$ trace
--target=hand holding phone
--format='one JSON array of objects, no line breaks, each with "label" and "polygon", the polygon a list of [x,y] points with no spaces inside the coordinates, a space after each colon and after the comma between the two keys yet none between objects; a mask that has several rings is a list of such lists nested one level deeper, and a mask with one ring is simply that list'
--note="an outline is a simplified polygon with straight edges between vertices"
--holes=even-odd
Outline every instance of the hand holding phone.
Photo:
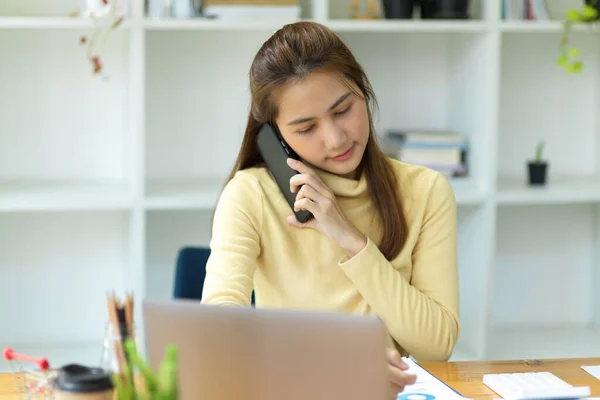
[{"label": "hand holding phone", "polygon": [[290,191],[290,179],[299,172],[292,169],[287,163],[287,158],[293,158],[299,160],[298,155],[293,151],[276,131],[274,127],[267,123],[262,126],[257,137],[257,143],[258,149],[269,170],[274,178],[280,190],[284,196],[295,215],[298,221],[304,223],[313,217],[309,211],[303,210],[296,212],[294,210],[294,205],[297,194]]}]

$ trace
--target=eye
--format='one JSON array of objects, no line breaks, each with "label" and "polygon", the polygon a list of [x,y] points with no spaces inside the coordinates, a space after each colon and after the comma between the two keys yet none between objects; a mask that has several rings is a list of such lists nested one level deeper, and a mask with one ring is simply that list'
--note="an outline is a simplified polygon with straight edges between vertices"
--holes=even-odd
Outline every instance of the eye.
[{"label": "eye", "polygon": [[352,104],[350,104],[344,109],[335,113],[334,115],[337,116],[342,116],[348,113],[350,110],[352,106]]},{"label": "eye", "polygon": [[314,129],[314,125],[310,125],[310,126],[302,130],[296,131],[301,134],[305,134],[308,133]]}]

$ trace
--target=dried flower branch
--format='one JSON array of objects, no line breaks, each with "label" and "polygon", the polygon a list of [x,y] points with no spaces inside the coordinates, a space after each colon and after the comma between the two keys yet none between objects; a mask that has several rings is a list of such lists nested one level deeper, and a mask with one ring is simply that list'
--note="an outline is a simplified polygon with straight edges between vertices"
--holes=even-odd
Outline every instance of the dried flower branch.
[{"label": "dried flower branch", "polygon": [[120,6],[120,0],[87,0],[86,8],[81,14],[77,13],[69,14],[92,20],[95,28],[90,36],[83,36],[79,39],[81,44],[87,47],[86,53],[86,57],[92,65],[92,71],[94,75],[104,74],[104,64],[101,54],[107,41],[111,35],[124,21],[125,15]]}]

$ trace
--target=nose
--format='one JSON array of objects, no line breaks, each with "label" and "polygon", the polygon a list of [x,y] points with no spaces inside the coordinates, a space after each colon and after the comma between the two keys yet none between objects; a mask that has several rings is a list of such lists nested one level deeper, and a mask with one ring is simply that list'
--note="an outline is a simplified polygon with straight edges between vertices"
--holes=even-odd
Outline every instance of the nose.
[{"label": "nose", "polygon": [[332,150],[339,150],[344,148],[347,142],[347,136],[344,130],[339,126],[334,123],[331,123],[326,125],[323,131],[324,138],[323,139],[325,145],[327,149]]}]

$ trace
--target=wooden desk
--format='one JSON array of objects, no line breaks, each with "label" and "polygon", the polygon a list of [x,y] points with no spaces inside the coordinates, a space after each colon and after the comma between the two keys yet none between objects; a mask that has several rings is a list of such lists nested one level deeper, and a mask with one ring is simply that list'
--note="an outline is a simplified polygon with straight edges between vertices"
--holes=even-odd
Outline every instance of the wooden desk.
[{"label": "wooden desk", "polygon": [[[581,365],[600,365],[600,358],[589,358],[587,359],[532,360],[480,362],[454,362],[446,363],[432,362],[419,364],[424,368],[466,397],[473,399],[493,399],[499,397],[482,383],[482,375],[488,373],[525,372],[546,371],[551,372],[571,384],[578,386],[583,385],[591,387],[592,396],[600,396],[600,381],[581,369]],[[20,400],[15,387],[13,376],[9,374],[0,374],[0,400]]]},{"label": "wooden desk", "polygon": [[554,374],[568,383],[575,386],[589,386],[593,396],[600,396],[600,381],[581,369],[581,365],[600,365],[600,358],[587,358],[583,359],[532,360],[497,361],[487,362],[458,362],[442,363],[434,362],[430,363],[424,362],[419,365],[467,398],[476,399],[492,399],[500,397],[482,383],[483,374],[494,373],[537,372],[547,371]]}]

